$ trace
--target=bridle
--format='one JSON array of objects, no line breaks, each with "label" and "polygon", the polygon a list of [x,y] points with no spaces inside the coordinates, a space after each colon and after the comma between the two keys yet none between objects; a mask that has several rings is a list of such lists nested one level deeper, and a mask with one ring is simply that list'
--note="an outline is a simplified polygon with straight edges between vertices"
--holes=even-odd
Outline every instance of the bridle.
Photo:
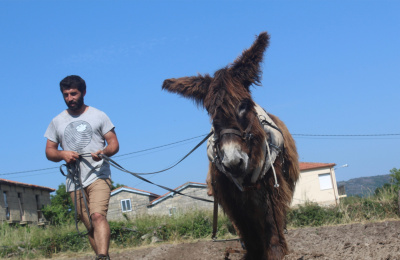
[{"label": "bridle", "polygon": [[[240,131],[236,129],[232,128],[224,128],[218,133],[214,132],[214,140],[215,140],[213,148],[215,156],[213,159],[213,163],[216,165],[217,169],[226,175],[239,189],[239,190],[244,191],[246,188],[243,187],[241,183],[238,182],[236,178],[234,178],[232,174],[226,168],[223,164],[222,161],[223,156],[220,148],[220,144],[221,140],[224,135],[235,135],[245,141],[249,150],[249,154],[251,154],[252,147],[250,143],[254,136],[252,132],[252,128],[257,117],[255,112],[250,115],[249,123],[244,131]],[[217,100],[217,102],[213,115],[215,115],[217,110],[222,103],[222,98]]]}]

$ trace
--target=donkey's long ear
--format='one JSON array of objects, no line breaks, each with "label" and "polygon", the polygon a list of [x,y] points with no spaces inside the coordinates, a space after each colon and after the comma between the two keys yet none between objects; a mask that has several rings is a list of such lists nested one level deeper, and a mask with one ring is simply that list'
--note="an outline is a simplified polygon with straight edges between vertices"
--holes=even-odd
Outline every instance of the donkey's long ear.
[{"label": "donkey's long ear", "polygon": [[231,67],[232,76],[238,79],[243,85],[248,91],[250,86],[252,84],[260,85],[261,81],[261,63],[263,59],[263,55],[265,50],[269,44],[269,36],[266,32],[262,32],[257,38],[253,44],[249,49],[243,51],[242,55],[237,58],[234,62]]},{"label": "donkey's long ear", "polygon": [[206,95],[208,91],[209,86],[212,80],[212,76],[211,78],[207,73],[205,76],[198,75],[198,76],[187,77],[167,79],[163,82],[162,89],[170,92],[179,94],[187,98],[191,99],[195,101],[197,105],[203,106],[203,102]]}]

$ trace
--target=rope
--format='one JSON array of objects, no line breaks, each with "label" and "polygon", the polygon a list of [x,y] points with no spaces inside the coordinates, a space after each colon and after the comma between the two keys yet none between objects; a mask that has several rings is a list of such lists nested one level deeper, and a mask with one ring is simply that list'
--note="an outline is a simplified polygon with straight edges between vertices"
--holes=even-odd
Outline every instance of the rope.
[{"label": "rope", "polygon": [[[189,195],[185,194],[167,187],[154,183],[142,177],[137,173],[132,172],[127,170],[113,160],[107,156],[103,154],[98,155],[104,160],[114,167],[121,171],[128,173],[141,180],[156,186],[174,193],[175,194],[177,194],[192,198],[194,199],[203,201],[208,202],[214,202],[214,201]],[[160,171],[159,172],[165,171],[171,168],[170,166],[170,168]],[[187,156],[183,157],[186,158]],[[182,158],[181,162],[183,160]]]},{"label": "rope", "polygon": [[[79,164],[80,164],[80,159],[77,159],[73,165],[74,169],[73,170],[71,164],[64,164],[60,166],[60,170],[63,175],[66,176],[62,170],[62,166],[65,166],[70,174],[71,174],[73,182],[74,182],[74,198],[75,208],[74,212],[75,218],[75,224],[78,235],[83,236],[88,235],[93,229],[92,221],[91,217],[87,203],[87,201],[82,182]],[[82,196],[83,198],[86,211],[90,225],[90,226],[87,232],[85,233],[80,232],[78,227],[77,200],[77,194],[78,186],[80,187]],[[84,154],[81,154],[80,157],[83,157]]]}]

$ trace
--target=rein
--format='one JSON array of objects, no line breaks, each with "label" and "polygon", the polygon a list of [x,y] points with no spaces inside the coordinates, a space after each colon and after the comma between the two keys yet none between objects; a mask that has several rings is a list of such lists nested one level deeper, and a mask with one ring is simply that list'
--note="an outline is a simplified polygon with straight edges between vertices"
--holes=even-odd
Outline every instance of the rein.
[{"label": "rein", "polygon": [[[159,173],[164,172],[173,168],[179,164],[206,141],[213,133],[212,130],[207,136],[188,153],[181,159],[176,163],[170,167],[159,171],[148,173],[135,173],[127,170],[120,165],[116,162],[107,156],[103,154],[98,154],[101,158],[112,166],[116,168],[121,171],[128,173],[141,180],[159,187],[163,189],[167,190],[173,193],[192,198],[198,200],[208,202],[214,202],[214,201],[198,197],[188,195],[164,186],[156,184],[140,176],[141,175],[146,175]],[[77,231],[79,235],[83,236],[89,234],[93,229],[92,221],[91,218],[87,203],[87,199],[83,189],[79,164],[81,159],[79,159],[73,164],[62,164],[60,167],[60,171],[62,175],[67,176],[62,169],[63,166],[65,166],[68,172],[72,177],[75,187],[74,192],[75,196],[75,205],[77,204],[77,192],[78,186],[80,187],[86,210],[90,224],[90,227],[87,233],[80,232],[78,226],[77,207],[75,206],[75,221]],[[90,155],[90,153],[84,153],[80,154],[80,158],[84,156]]]},{"label": "rein", "polygon": [[[206,199],[201,198],[185,194],[167,187],[154,183],[142,177],[137,173],[132,172],[127,170],[113,160],[107,156],[103,154],[100,154],[101,158],[104,160],[112,166],[120,170],[121,171],[128,173],[141,180],[169,191],[174,193],[175,194],[183,195],[184,196],[203,201],[208,202],[213,202],[213,201]],[[152,173],[148,173],[148,174],[152,174],[165,171],[171,168],[173,167],[171,167],[164,170]],[[187,157],[186,155],[185,159]],[[183,160],[182,158],[181,162]],[[173,168],[175,166],[174,164]]]},{"label": "rein", "polygon": [[[87,203],[87,199],[85,193],[83,189],[82,181],[80,171],[79,162],[80,164],[80,159],[79,159],[73,164],[62,164],[60,167],[60,171],[62,175],[67,176],[62,170],[62,166],[66,167],[69,174],[71,174],[74,184],[75,188],[74,189],[74,196],[75,204],[74,208],[75,216],[75,224],[78,235],[83,236],[88,235],[93,229],[92,221],[91,217]],[[90,226],[89,230],[85,233],[80,232],[78,226],[77,202],[77,193],[78,185],[81,189],[81,193],[84,201],[85,208],[88,216]],[[80,157],[82,156],[84,155],[80,155]],[[74,169],[71,168],[74,167]]]}]

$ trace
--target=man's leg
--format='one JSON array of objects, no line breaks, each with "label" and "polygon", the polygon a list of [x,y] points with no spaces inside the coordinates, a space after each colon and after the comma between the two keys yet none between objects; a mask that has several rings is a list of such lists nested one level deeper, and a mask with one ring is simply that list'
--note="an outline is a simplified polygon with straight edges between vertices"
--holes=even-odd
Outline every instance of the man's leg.
[{"label": "man's leg", "polygon": [[[74,204],[78,214],[78,218],[82,221],[88,231],[89,231],[91,227],[89,218],[88,217],[81,192],[81,190],[77,190],[76,197],[77,195],[77,205],[75,205],[75,194],[74,192],[70,192],[70,196],[72,200],[73,204]],[[88,234],[89,241],[92,248],[96,254],[97,256],[97,249],[96,244],[94,239],[93,230],[91,230]],[[85,190],[85,194],[88,205],[89,203],[89,199],[88,195]]]},{"label": "man's leg", "polygon": [[94,229],[94,239],[96,246],[97,249],[96,254],[98,255],[102,254],[104,255],[108,255],[109,244],[110,240],[110,229],[109,224],[105,216],[102,215],[98,213],[93,213],[91,216]]},{"label": "man's leg", "polygon": [[110,239],[110,229],[109,224],[106,218],[110,198],[111,188],[111,181],[108,179],[98,179],[93,183],[86,188],[87,193],[90,199],[89,209],[91,216],[93,228],[93,238],[95,245],[96,250],[95,251],[97,255],[103,255],[107,256],[108,254]]}]

